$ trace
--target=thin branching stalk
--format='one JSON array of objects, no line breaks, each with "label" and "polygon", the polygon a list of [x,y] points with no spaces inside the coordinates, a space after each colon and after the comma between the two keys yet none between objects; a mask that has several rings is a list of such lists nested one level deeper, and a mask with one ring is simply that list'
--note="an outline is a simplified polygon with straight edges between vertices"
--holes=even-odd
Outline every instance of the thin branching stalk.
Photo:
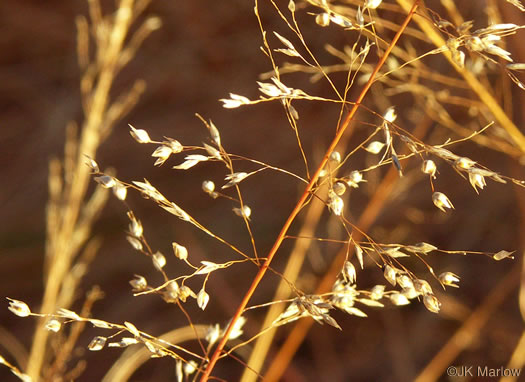
[{"label": "thin branching stalk", "polygon": [[412,7],[403,23],[394,37],[391,43],[377,64],[368,81],[363,88],[354,105],[341,124],[335,137],[329,147],[321,162],[304,191],[298,202],[283,226],[274,244],[268,254],[267,259],[259,270],[253,281],[240,304],[222,338],[215,350],[206,369],[201,377],[201,381],[207,381],[217,361],[218,360],[232,330],[237,321],[241,316],[244,310],[268,268],[284,239],[289,228],[307,200],[330,156],[342,137],[368,91],[374,82],[375,77],[385,62],[393,48],[403,33],[411,19],[418,6],[419,0],[415,0]]},{"label": "thin branching stalk", "polygon": [[[499,104],[481,82],[468,70],[457,65],[453,59],[450,51],[446,50],[442,52],[457,72],[461,75],[491,112],[496,119],[506,131],[522,152],[525,152],[525,137],[504,111]],[[438,48],[446,46],[445,40],[439,35],[431,24],[426,18],[416,17],[415,20],[426,35]],[[410,7],[410,2],[407,0],[397,0],[400,5],[407,11]]]},{"label": "thin branching stalk", "polygon": [[[314,322],[313,320],[301,320],[293,328],[285,341],[276,354],[265,375],[265,380],[272,381],[279,381],[290,362],[312,326]],[[358,219],[356,225],[360,229],[353,233],[352,239],[359,242],[364,234],[360,233],[367,231],[372,225],[381,211],[390,196],[399,177],[396,169],[391,167],[378,186],[373,196]],[[316,294],[322,294],[329,290],[338,274],[339,273],[346,254],[343,249],[335,256],[330,268],[324,275],[316,290]],[[424,136],[429,127],[429,123],[421,123],[414,133],[415,136]]]}]

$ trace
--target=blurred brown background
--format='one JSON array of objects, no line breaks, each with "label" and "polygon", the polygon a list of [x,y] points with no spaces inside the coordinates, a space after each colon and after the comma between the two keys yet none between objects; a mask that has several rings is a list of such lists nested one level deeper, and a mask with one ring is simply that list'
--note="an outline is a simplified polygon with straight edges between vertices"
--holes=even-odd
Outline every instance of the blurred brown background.
[{"label": "blurred brown background", "polygon": [[[236,0],[224,1],[196,0],[192,1],[154,1],[145,14],[160,16],[164,26],[152,34],[117,80],[112,94],[117,95],[139,77],[147,82],[147,90],[130,115],[118,123],[110,138],[99,148],[97,160],[102,168],[114,167],[122,180],[141,180],[145,177],[209,228],[248,250],[250,245],[241,220],[233,215],[228,201],[213,201],[200,191],[201,181],[209,178],[220,184],[226,171],[217,164],[204,164],[184,173],[169,169],[183,160],[181,155],[163,167],[153,168],[152,146],[139,146],[128,134],[127,122],[147,130],[155,140],[167,135],[189,145],[208,141],[207,131],[193,115],[197,112],[213,120],[221,132],[225,149],[304,174],[295,138],[278,103],[227,111],[217,101],[232,92],[256,99],[258,75],[272,68],[260,51],[261,39],[251,1]],[[461,288],[443,295],[443,314],[433,315],[417,302],[404,308],[366,309],[368,320],[334,313],[344,332],[316,324],[297,355],[285,380],[332,381],[400,381],[413,379],[473,311],[514,268],[521,267],[525,236],[523,223],[525,199],[523,188],[490,182],[479,196],[454,171],[442,170],[440,186],[454,202],[457,211],[445,216],[431,205],[428,182],[422,178],[387,204],[369,233],[379,242],[412,244],[423,240],[445,249],[481,251],[517,250],[515,261],[495,262],[485,256],[431,255],[428,259],[437,272],[448,270],[461,275]],[[48,159],[63,155],[64,131],[69,120],[82,121],[75,44],[75,15],[88,13],[85,1],[44,1],[4,0],[0,2],[0,154],[2,159],[0,197],[0,295],[26,301],[36,312],[42,297]],[[112,197],[94,230],[104,242],[78,294],[79,305],[89,287],[97,283],[107,296],[94,306],[94,317],[116,322],[128,321],[156,336],[186,323],[180,311],[155,296],[131,297],[128,281],[140,273],[153,283],[161,281],[148,259],[129,248],[124,235],[128,223],[123,205]],[[188,246],[193,263],[206,259],[219,262],[232,257],[230,252],[132,192],[128,202],[144,225],[149,244],[168,255],[167,274],[180,272],[170,252],[172,240]],[[300,192],[302,186],[284,175],[264,172],[244,183],[244,196],[252,208],[254,232],[261,255],[267,252]],[[524,328],[518,305],[518,282],[513,287],[465,352],[454,361],[455,365],[505,366]],[[188,308],[197,324],[225,323],[231,316],[255,272],[254,266],[236,267],[212,277],[208,285],[211,301],[204,314],[190,301]],[[312,169],[328,145],[337,121],[337,109],[323,104],[299,102],[301,135]],[[89,327],[81,338],[74,360],[86,359],[88,364],[79,381],[99,381],[122,351],[109,348],[95,354],[84,349],[94,335],[105,334]],[[320,60],[337,61],[322,48],[326,41],[340,47],[355,40],[337,28],[322,30],[303,11],[299,20],[307,41]],[[499,153],[469,143],[456,146],[458,154],[467,155],[500,173],[524,179],[523,167]],[[339,246],[315,244],[298,285],[310,293]],[[21,319],[7,312],[7,301],[0,310],[0,325],[28,348],[36,321],[31,318]],[[141,368],[132,381],[175,381],[173,361],[155,358]],[[292,75],[289,83],[313,94],[331,94],[325,83],[310,83],[304,77]],[[376,183],[371,180],[350,202],[349,218],[358,215]],[[363,288],[385,282],[379,270],[372,267],[358,273],[358,285]],[[242,368],[232,360],[219,363],[216,372],[228,380],[238,380]],[[287,33],[278,17],[263,0],[262,10],[267,29]],[[514,122],[523,127],[525,97],[513,85]],[[254,297],[254,303],[266,302],[279,279],[270,274]],[[414,102],[409,95],[394,98],[403,128],[413,130],[403,113]],[[288,241],[279,252],[274,268],[281,271],[292,245]],[[517,61],[525,62],[525,49],[513,39],[509,47]],[[464,2],[465,19],[479,19],[480,7]],[[252,336],[258,329],[263,317],[254,315],[245,330]],[[516,9],[502,6],[509,21],[525,21]],[[319,237],[331,232],[326,212],[319,225]],[[16,380],[6,368],[1,367],[0,381]],[[282,344],[289,327],[280,328],[275,344]],[[356,138],[364,138],[369,131],[365,125],[357,130]],[[407,162],[407,171],[417,171],[418,162]],[[255,169],[250,165],[238,163],[238,170]],[[430,136],[434,143],[442,142],[444,135]],[[110,11],[114,2],[102,2]],[[344,75],[334,75],[335,80],[344,80]],[[11,360],[5,348],[0,353]],[[457,115],[459,123],[468,116]],[[425,272],[416,262],[413,268]],[[197,291],[199,283],[189,283]]]}]

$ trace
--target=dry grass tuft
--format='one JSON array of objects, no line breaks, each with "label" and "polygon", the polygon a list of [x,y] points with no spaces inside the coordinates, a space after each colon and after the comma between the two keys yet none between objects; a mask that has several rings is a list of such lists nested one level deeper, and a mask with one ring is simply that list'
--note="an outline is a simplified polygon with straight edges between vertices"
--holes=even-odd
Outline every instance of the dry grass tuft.
[{"label": "dry grass tuft", "polygon": [[[280,110],[279,116],[263,127],[266,138],[246,146],[230,144],[240,135],[250,136],[250,126],[228,126],[197,114],[193,124],[200,127],[193,144],[185,135],[166,137],[144,122],[129,124],[129,135],[140,147],[136,150],[151,152],[152,175],[118,175],[96,157],[100,145],[137,103],[146,86],[140,79],[119,96],[112,94],[115,79],[131,61],[148,35],[162,25],[158,16],[141,17],[150,1],[121,0],[115,10],[102,10],[98,0],[90,0],[88,18],[77,17],[77,49],[84,120],[79,128],[74,122],[67,129],[64,158],[49,161],[49,197],[46,212],[45,288],[39,314],[23,301],[8,297],[10,313],[38,319],[26,365],[19,365],[0,357],[0,361],[23,381],[73,380],[89,374],[83,361],[75,357],[75,349],[109,352],[109,348],[126,348],[106,374],[103,381],[127,380],[150,358],[169,358],[177,380],[282,380],[286,370],[307,380],[308,371],[290,364],[315,322],[323,326],[321,335],[313,335],[313,355],[322,375],[331,380],[384,377],[379,371],[359,370],[343,364],[331,369],[338,348],[322,337],[382,318],[395,333],[395,308],[415,314],[459,321],[455,332],[436,354],[395,373],[400,380],[437,381],[454,362],[469,362],[458,357],[513,290],[519,288],[519,267],[496,279],[499,268],[521,256],[524,242],[498,249],[471,222],[490,218],[494,211],[484,204],[485,194],[511,188],[518,196],[511,209],[523,211],[525,139],[512,114],[525,89],[522,72],[525,68],[508,42],[524,33],[525,26],[505,20],[506,13],[525,11],[520,1],[486,1],[482,10],[448,1],[315,0],[255,1],[255,22],[260,31],[260,55],[270,67],[239,94],[233,92],[219,100],[225,109]],[[128,222],[125,234],[128,256],[139,255],[142,267],[129,276],[132,295],[122,297],[139,307],[151,299],[169,304],[170,330],[153,335],[146,323],[119,316],[118,321],[92,317],[95,304],[111,292],[92,287],[79,309],[73,309],[86,274],[103,244],[92,232],[112,192]],[[495,288],[472,310],[456,293],[483,281]],[[150,224],[138,195],[175,228]],[[514,368],[522,368],[524,340],[519,341],[505,360]],[[344,351],[357,353],[346,362],[353,365],[369,347],[366,341],[355,341]],[[396,350],[392,365],[419,355],[401,352],[400,337],[389,341]],[[273,210],[272,195],[296,201]],[[170,175],[167,184],[153,180],[159,172]],[[286,140],[286,160],[277,160],[282,153],[276,149]],[[159,243],[159,232],[169,230],[169,240]],[[78,341],[85,332],[92,338],[85,347]],[[289,328],[287,336],[275,339],[282,327]],[[483,277],[467,270],[470,265],[482,270]],[[147,320],[163,320],[152,310]],[[183,193],[191,194],[195,205],[187,203]],[[316,110],[323,110],[323,118],[315,119]],[[271,223],[277,213],[280,226]],[[89,191],[90,178],[97,187]],[[363,336],[373,338],[369,329]]]}]

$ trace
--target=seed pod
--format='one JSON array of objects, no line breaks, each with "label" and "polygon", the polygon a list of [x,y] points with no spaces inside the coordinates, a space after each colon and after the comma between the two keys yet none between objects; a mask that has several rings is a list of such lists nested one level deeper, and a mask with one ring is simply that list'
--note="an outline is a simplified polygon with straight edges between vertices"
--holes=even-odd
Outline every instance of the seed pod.
[{"label": "seed pod", "polygon": [[144,291],[147,287],[148,286],[147,281],[144,277],[139,275],[135,275],[135,279],[134,279],[130,281],[129,282],[133,289],[133,291],[138,291],[136,292]]},{"label": "seed pod", "polygon": [[88,346],[88,349],[91,351],[98,351],[104,348],[104,347],[106,343],[107,339],[106,337],[98,336],[96,337],[94,337]]},{"label": "seed pod", "polygon": [[439,312],[441,304],[437,298],[433,295],[429,294],[430,295],[425,295],[423,298],[423,302],[425,306],[430,312],[437,313]]},{"label": "seed pod", "polygon": [[503,250],[502,250],[497,253],[493,255],[493,259],[498,261],[503,259],[508,258],[514,259],[515,258],[511,255],[515,252],[510,252]]},{"label": "seed pod", "polygon": [[8,309],[14,314],[20,317],[26,317],[30,315],[31,315],[31,313],[30,309],[27,304],[22,301],[17,300],[9,298],[7,298],[9,301],[9,305]]},{"label": "seed pod", "polygon": [[365,268],[364,267],[363,251],[361,247],[357,244],[355,244],[355,253],[360,265],[361,269]]},{"label": "seed pod", "polygon": [[382,298],[384,293],[385,287],[384,285],[375,285],[371,290],[370,298],[374,300],[378,300]]},{"label": "seed pod", "polygon": [[341,216],[344,206],[344,202],[342,198],[335,194],[335,192],[331,191],[329,195],[329,201],[328,206],[331,211],[337,216]]},{"label": "seed pod", "polygon": [[481,190],[482,189],[486,186],[486,184],[484,176],[477,172],[469,172],[469,181],[472,186],[479,195],[479,193],[477,188],[478,186]]},{"label": "seed pod", "polygon": [[61,322],[55,319],[52,319],[48,321],[45,326],[47,330],[57,333],[61,328]]},{"label": "seed pod", "polygon": [[341,182],[336,182],[333,186],[333,190],[336,195],[340,196],[344,194],[346,190],[346,186],[345,183]]},{"label": "seed pod", "polygon": [[384,269],[384,276],[387,281],[393,286],[397,285],[396,284],[396,270],[392,267],[390,265],[386,265]]},{"label": "seed pod", "polygon": [[335,162],[337,164],[339,164],[341,161],[342,160],[341,155],[338,151],[333,151],[330,155],[330,161]]},{"label": "seed pod", "polygon": [[[396,120],[397,116],[396,112],[394,107],[392,106],[387,109],[383,117],[385,120],[386,121],[392,123]],[[375,0],[368,0],[369,3],[381,3],[381,1]],[[377,7],[379,4],[376,6]]]},{"label": "seed pod", "polygon": [[197,296],[197,303],[199,307],[203,310],[205,310],[210,298],[209,294],[202,288],[199,292]]},{"label": "seed pod", "polygon": [[215,185],[213,181],[209,180],[205,180],[202,184],[202,189],[205,193],[210,194],[215,191]]},{"label": "seed pod", "polygon": [[400,293],[396,292],[395,292],[389,296],[391,301],[394,305],[400,306],[409,304],[410,302],[408,298],[404,295]]},{"label": "seed pod", "polygon": [[161,270],[166,264],[166,259],[163,254],[157,251],[157,252],[152,255],[152,260],[155,267],[156,268],[159,270]]},{"label": "seed pod", "polygon": [[318,14],[315,18],[315,22],[322,27],[325,27],[329,25],[330,23],[330,15],[327,13],[321,13],[323,14]]},{"label": "seed pod", "polygon": [[346,261],[343,268],[343,276],[345,280],[351,284],[355,284],[356,280],[356,270],[354,266],[350,261]]},{"label": "seed pod", "polygon": [[476,163],[476,162],[466,157],[459,157],[454,163],[454,164],[457,168],[467,170],[473,167]]},{"label": "seed pod", "polygon": [[372,154],[378,154],[382,150],[385,145],[384,143],[377,141],[371,141],[365,149],[367,151]]},{"label": "seed pod", "polygon": [[436,207],[437,207],[444,212],[446,212],[445,208],[454,209],[454,207],[451,202],[446,195],[440,192],[434,192],[432,196],[432,200]]},{"label": "seed pod", "polygon": [[131,136],[139,143],[149,143],[152,141],[151,140],[148,134],[145,130],[140,129],[136,129],[130,124],[127,125],[131,128],[130,132]]},{"label": "seed pod", "polygon": [[106,175],[101,175],[103,176],[95,177],[94,180],[98,183],[103,187],[106,188],[111,188],[115,186],[116,184],[116,182],[114,178],[110,176]]},{"label": "seed pod", "polygon": [[459,286],[454,283],[456,283],[460,281],[460,280],[459,276],[451,272],[445,272],[440,274],[438,278],[440,282],[444,285],[445,285],[458,288]]},{"label": "seed pod", "polygon": [[177,243],[173,242],[172,245],[175,256],[181,260],[186,260],[188,256],[188,253],[187,248]]},{"label": "seed pod", "polygon": [[435,179],[436,178],[435,174],[437,169],[435,162],[431,160],[425,160],[422,165],[421,169],[423,173],[428,174],[433,178]]}]

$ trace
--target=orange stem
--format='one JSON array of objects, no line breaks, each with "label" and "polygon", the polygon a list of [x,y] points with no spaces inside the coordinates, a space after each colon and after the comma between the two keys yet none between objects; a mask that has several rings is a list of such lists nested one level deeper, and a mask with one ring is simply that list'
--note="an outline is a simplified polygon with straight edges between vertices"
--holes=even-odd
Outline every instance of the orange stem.
[{"label": "orange stem", "polygon": [[[298,322],[288,335],[285,342],[274,357],[274,360],[266,372],[264,378],[264,382],[272,382],[281,380],[281,378],[293,356],[303,341],[315,321],[303,319]],[[364,231],[368,230],[379,214],[387,199],[399,178],[397,170],[393,165],[375,191],[373,197],[370,201],[358,220],[356,226],[359,230],[352,233],[352,239],[357,242],[361,240]],[[315,293],[322,294],[331,289],[331,287],[340,271],[346,256],[352,254],[344,248],[337,255],[333,261],[328,272],[326,272]],[[428,128],[428,123],[418,125],[413,134],[416,137],[421,137]]]},{"label": "orange stem", "polygon": [[372,85],[377,74],[385,62],[393,48],[406,28],[417,8],[419,0],[415,0],[413,5],[401,27],[394,37],[391,43],[379,61],[372,73],[368,81],[363,88],[354,105],[345,118],[337,132],[335,137],[330,145],[321,162],[294,208],[282,228],[274,244],[268,254],[267,259],[261,267],[237,309],[227,329],[215,350],[206,369],[201,378],[200,382],[206,382],[210,375],[223,350],[233,328],[240,317],[256,289],[266,272],[276,253],[283,241],[289,228],[296,217],[301,210],[318,178],[322,170],[325,166],[331,154],[337,145],[368,91]]}]

